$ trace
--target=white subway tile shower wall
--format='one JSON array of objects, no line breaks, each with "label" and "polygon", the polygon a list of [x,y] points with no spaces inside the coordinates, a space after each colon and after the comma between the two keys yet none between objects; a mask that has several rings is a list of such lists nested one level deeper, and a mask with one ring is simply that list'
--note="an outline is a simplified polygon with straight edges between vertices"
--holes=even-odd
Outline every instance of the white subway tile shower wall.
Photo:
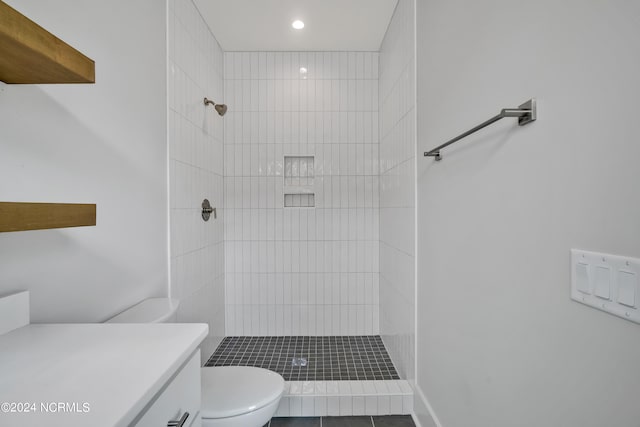
[{"label": "white subway tile shower wall", "polygon": [[[212,107],[205,107],[203,103],[204,96],[223,104],[223,52],[191,0],[169,0],[169,56],[168,67],[170,174],[171,295],[181,301],[178,313],[178,322],[208,322],[210,336],[203,344],[203,357],[207,357],[213,352],[224,335],[224,283],[223,202],[223,120]],[[201,218],[201,204],[204,198],[209,199],[213,207],[217,207],[217,219],[212,218],[206,223]]]},{"label": "white subway tile shower wall", "polygon": [[414,46],[414,0],[400,0],[381,46],[380,57],[380,109],[381,113],[380,174],[380,320],[381,336],[401,377],[414,380],[415,340],[415,283],[415,164],[416,148]]},{"label": "white subway tile shower wall", "polygon": [[[369,52],[227,52],[225,56],[225,97],[230,109],[225,117],[225,251],[227,335],[346,335],[378,333],[379,275],[378,54]],[[314,156],[314,176],[315,208],[283,208],[284,156]]]}]

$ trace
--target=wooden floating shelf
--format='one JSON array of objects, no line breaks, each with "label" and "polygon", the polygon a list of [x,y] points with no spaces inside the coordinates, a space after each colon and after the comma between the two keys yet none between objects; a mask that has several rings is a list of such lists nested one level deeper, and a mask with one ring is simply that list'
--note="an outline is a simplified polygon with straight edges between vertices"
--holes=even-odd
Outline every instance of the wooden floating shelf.
[{"label": "wooden floating shelf", "polygon": [[11,84],[82,83],[95,83],[95,62],[0,0],[0,81]]},{"label": "wooden floating shelf", "polygon": [[96,204],[74,204],[38,203],[0,202],[0,232],[9,232],[74,227],[89,226],[96,226]]}]

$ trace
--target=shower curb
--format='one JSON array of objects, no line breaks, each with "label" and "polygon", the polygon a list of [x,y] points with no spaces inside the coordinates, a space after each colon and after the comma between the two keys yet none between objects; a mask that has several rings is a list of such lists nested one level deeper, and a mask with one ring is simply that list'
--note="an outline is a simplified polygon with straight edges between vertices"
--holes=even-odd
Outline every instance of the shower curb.
[{"label": "shower curb", "polygon": [[376,380],[372,381],[293,381],[285,382],[285,391],[275,416],[281,417],[314,416],[389,415],[410,415],[413,411],[413,390],[407,380]]}]

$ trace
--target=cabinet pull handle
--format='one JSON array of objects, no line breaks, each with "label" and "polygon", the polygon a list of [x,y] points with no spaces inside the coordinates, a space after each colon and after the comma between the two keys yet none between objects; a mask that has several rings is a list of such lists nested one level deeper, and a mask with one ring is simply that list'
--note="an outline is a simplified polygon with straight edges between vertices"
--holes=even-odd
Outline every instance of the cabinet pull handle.
[{"label": "cabinet pull handle", "polygon": [[177,420],[170,421],[167,423],[167,427],[183,427],[186,421],[189,416],[189,412],[185,412],[180,419],[176,421]]}]

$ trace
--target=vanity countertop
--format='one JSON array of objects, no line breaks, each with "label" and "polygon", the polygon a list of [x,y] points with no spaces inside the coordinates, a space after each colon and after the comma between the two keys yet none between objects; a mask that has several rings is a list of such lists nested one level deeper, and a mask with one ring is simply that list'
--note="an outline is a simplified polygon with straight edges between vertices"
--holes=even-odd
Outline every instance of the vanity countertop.
[{"label": "vanity countertop", "polygon": [[[74,427],[127,426],[141,413],[163,386],[189,358],[208,334],[207,324],[31,324],[0,336],[0,423],[3,427],[54,426]],[[7,413],[7,404],[13,404],[15,410],[21,409],[22,413]]]}]

